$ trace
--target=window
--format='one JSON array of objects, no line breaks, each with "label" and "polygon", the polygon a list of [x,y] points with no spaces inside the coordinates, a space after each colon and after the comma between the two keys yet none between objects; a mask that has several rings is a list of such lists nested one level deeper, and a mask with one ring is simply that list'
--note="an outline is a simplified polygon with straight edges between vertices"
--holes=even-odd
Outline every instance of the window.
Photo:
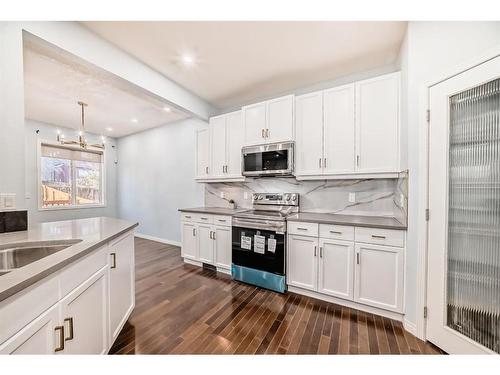
[{"label": "window", "polygon": [[104,204],[103,193],[103,154],[99,151],[75,149],[57,145],[41,144],[40,169],[40,204],[41,208],[53,208],[80,207],[102,205]]}]

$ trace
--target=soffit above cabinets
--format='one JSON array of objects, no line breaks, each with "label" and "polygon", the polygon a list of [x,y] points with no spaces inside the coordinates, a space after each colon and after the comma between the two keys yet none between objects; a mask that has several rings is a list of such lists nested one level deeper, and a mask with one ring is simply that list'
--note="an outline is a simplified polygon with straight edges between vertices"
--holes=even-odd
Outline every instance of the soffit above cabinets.
[{"label": "soffit above cabinets", "polygon": [[396,63],[398,54],[406,29],[406,22],[366,22],[316,21],[226,22],[220,21],[198,22],[165,21],[155,22],[93,22],[82,22],[86,27],[204,99],[219,109],[234,108],[267,98],[274,97],[308,86],[350,75],[375,69]]},{"label": "soffit above cabinets", "polygon": [[85,127],[87,132],[114,137],[121,137],[190,117],[188,114],[130,83],[63,51],[33,41],[29,38],[25,38],[24,43],[25,114],[26,118],[63,127],[79,129],[81,122],[81,110],[77,102],[82,101],[88,104],[85,113]]}]

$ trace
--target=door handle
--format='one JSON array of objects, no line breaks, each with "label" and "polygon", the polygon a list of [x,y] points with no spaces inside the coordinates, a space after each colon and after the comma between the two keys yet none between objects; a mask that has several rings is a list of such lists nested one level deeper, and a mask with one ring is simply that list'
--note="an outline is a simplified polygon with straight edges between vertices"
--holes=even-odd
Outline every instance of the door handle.
[{"label": "door handle", "polygon": [[309,230],[307,228],[297,227],[297,230],[305,231]]},{"label": "door handle", "polygon": [[209,169],[207,165],[205,169],[206,169],[206,174],[210,173],[209,172]]},{"label": "door handle", "polygon": [[327,160],[328,159],[324,158],[324,163],[323,164],[325,169],[327,166]]},{"label": "door handle", "polygon": [[356,157],[356,163],[359,168],[359,166],[360,157],[358,154]]},{"label": "door handle", "polygon": [[343,232],[335,231],[330,230],[329,232],[332,234],[334,234],[341,235],[342,233]]},{"label": "door handle", "polygon": [[209,234],[210,239],[213,239],[212,234],[214,232],[210,231]]},{"label": "door handle", "polygon": [[386,239],[386,238],[385,236],[375,235],[370,236],[375,239]]},{"label": "door handle", "polygon": [[117,268],[116,267],[116,253],[111,253],[112,263],[110,268],[113,269]]},{"label": "door handle", "polygon": [[196,236],[196,230],[197,229],[193,228],[192,233],[193,236]]},{"label": "door handle", "polygon": [[322,165],[321,161],[321,158],[319,158],[319,167],[320,169]]},{"label": "door handle", "polygon": [[64,322],[69,322],[69,337],[65,337],[64,341],[69,341],[73,339],[74,337],[74,333],[73,318],[72,317],[64,319]]},{"label": "door handle", "polygon": [[324,257],[323,256],[323,247],[318,248],[320,249],[320,258]]},{"label": "door handle", "polygon": [[214,230],[212,237],[213,240],[216,240],[216,233]]},{"label": "door handle", "polygon": [[314,246],[314,255],[316,258],[317,254],[317,246]]},{"label": "door handle", "polygon": [[357,253],[356,254],[356,260],[358,261],[356,261],[359,266],[360,262],[360,256],[359,252]]},{"label": "door handle", "polygon": [[261,129],[261,137],[264,138],[265,138],[265,130],[263,129]]},{"label": "door handle", "polygon": [[266,138],[269,138],[269,129],[266,129]]},{"label": "door handle", "polygon": [[60,342],[59,346],[54,349],[54,353],[55,352],[63,351],[65,346],[64,345],[64,326],[57,326],[54,328],[55,332],[59,331],[59,342]]}]

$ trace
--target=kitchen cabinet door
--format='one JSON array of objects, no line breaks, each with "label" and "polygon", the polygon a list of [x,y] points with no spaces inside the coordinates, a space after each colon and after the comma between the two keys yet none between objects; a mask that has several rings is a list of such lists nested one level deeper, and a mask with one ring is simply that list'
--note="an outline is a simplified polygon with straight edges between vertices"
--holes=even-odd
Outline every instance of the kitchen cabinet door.
[{"label": "kitchen cabinet door", "polygon": [[316,92],[296,97],[295,107],[296,111],[296,176],[319,175],[323,174],[323,92]]},{"label": "kitchen cabinet door", "polygon": [[292,95],[285,96],[267,101],[267,123],[265,136],[266,138],[266,143],[271,143],[287,141],[294,141],[294,96]]},{"label": "kitchen cabinet door", "polygon": [[227,140],[226,151],[226,177],[236,177],[234,178],[242,177],[241,170],[241,151],[244,141],[244,132],[241,111],[226,114],[226,136]]},{"label": "kitchen cabinet door", "polygon": [[64,354],[106,354],[108,350],[108,267],[104,267],[73,291],[60,302],[61,306],[62,324],[64,324],[65,344]]},{"label": "kitchen cabinet door", "polygon": [[320,238],[319,243],[319,275],[318,292],[333,296],[351,300],[353,299],[354,267],[354,243],[350,242]]},{"label": "kitchen cabinet door", "polygon": [[287,258],[288,262],[287,273],[287,284],[293,286],[315,291],[317,288],[317,270],[318,262],[317,258],[318,246],[318,240],[316,237],[312,237],[293,235],[288,235],[288,239]]},{"label": "kitchen cabinet door", "polygon": [[265,134],[266,128],[266,102],[264,102],[255,104],[243,107],[242,112],[244,127],[244,141],[245,145],[253,145],[262,144],[266,142]]},{"label": "kitchen cabinet door", "polygon": [[355,110],[354,106],[355,96],[355,88],[354,83],[325,91],[323,95],[324,125],[324,149],[323,170],[325,174],[341,174],[354,172],[355,168]]},{"label": "kitchen cabinet door", "polygon": [[231,227],[222,227],[216,226],[214,230],[215,244],[215,266],[227,269],[229,270],[231,267],[232,236],[232,232]]},{"label": "kitchen cabinet door", "polygon": [[26,326],[5,342],[0,345],[0,354],[52,354],[57,353],[55,348],[61,348],[64,342],[64,338],[59,334],[63,334],[62,329],[59,325],[60,315],[60,305],[56,304]]},{"label": "kitchen cabinet door", "polygon": [[219,116],[217,117],[210,118],[209,124],[210,134],[210,140],[211,138],[210,147],[212,156],[211,159],[211,172],[209,173],[211,177],[224,177],[225,173],[226,163],[226,116]]},{"label": "kitchen cabinet door", "polygon": [[209,128],[205,129],[199,130],[197,132],[197,159],[196,172],[197,178],[207,178],[211,172],[210,167],[211,162],[210,159],[210,143]]},{"label": "kitchen cabinet door", "polygon": [[357,302],[381,308],[398,312],[403,312],[404,262],[404,249],[397,247],[356,243],[356,250],[355,281],[355,291],[354,300]]},{"label": "kitchen cabinet door", "polygon": [[109,245],[109,260],[110,270],[109,275],[110,327],[109,334],[110,332],[111,344],[115,340],[132,311],[135,305],[135,281],[134,236],[132,232],[114,242]]},{"label": "kitchen cabinet door", "polygon": [[214,264],[214,249],[213,230],[213,226],[204,224],[198,224],[197,228],[198,252],[198,260],[203,263]]},{"label": "kitchen cabinet door", "polygon": [[365,173],[374,172],[397,172],[399,167],[399,73],[394,73],[356,83],[356,122],[357,144],[357,156],[356,171]]},{"label": "kitchen cabinet door", "polygon": [[186,259],[197,260],[198,256],[198,241],[197,237],[198,237],[197,225],[192,222],[182,222],[181,224],[182,228],[181,233],[182,238],[181,247],[181,256]]}]

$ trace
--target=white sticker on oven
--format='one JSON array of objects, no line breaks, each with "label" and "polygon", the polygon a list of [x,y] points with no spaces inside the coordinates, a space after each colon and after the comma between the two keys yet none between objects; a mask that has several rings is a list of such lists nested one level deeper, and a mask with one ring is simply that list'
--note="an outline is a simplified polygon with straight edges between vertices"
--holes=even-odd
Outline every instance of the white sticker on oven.
[{"label": "white sticker on oven", "polygon": [[276,243],[277,243],[276,239],[272,238],[269,238],[268,241],[268,251],[272,253],[275,253],[276,249]]},{"label": "white sticker on oven", "polygon": [[254,252],[262,254],[266,253],[265,252],[265,237],[260,235],[254,235]]},{"label": "white sticker on oven", "polygon": [[241,236],[241,247],[242,249],[251,250],[252,246],[251,241],[252,243],[251,238],[250,236],[245,236],[243,233]]}]

